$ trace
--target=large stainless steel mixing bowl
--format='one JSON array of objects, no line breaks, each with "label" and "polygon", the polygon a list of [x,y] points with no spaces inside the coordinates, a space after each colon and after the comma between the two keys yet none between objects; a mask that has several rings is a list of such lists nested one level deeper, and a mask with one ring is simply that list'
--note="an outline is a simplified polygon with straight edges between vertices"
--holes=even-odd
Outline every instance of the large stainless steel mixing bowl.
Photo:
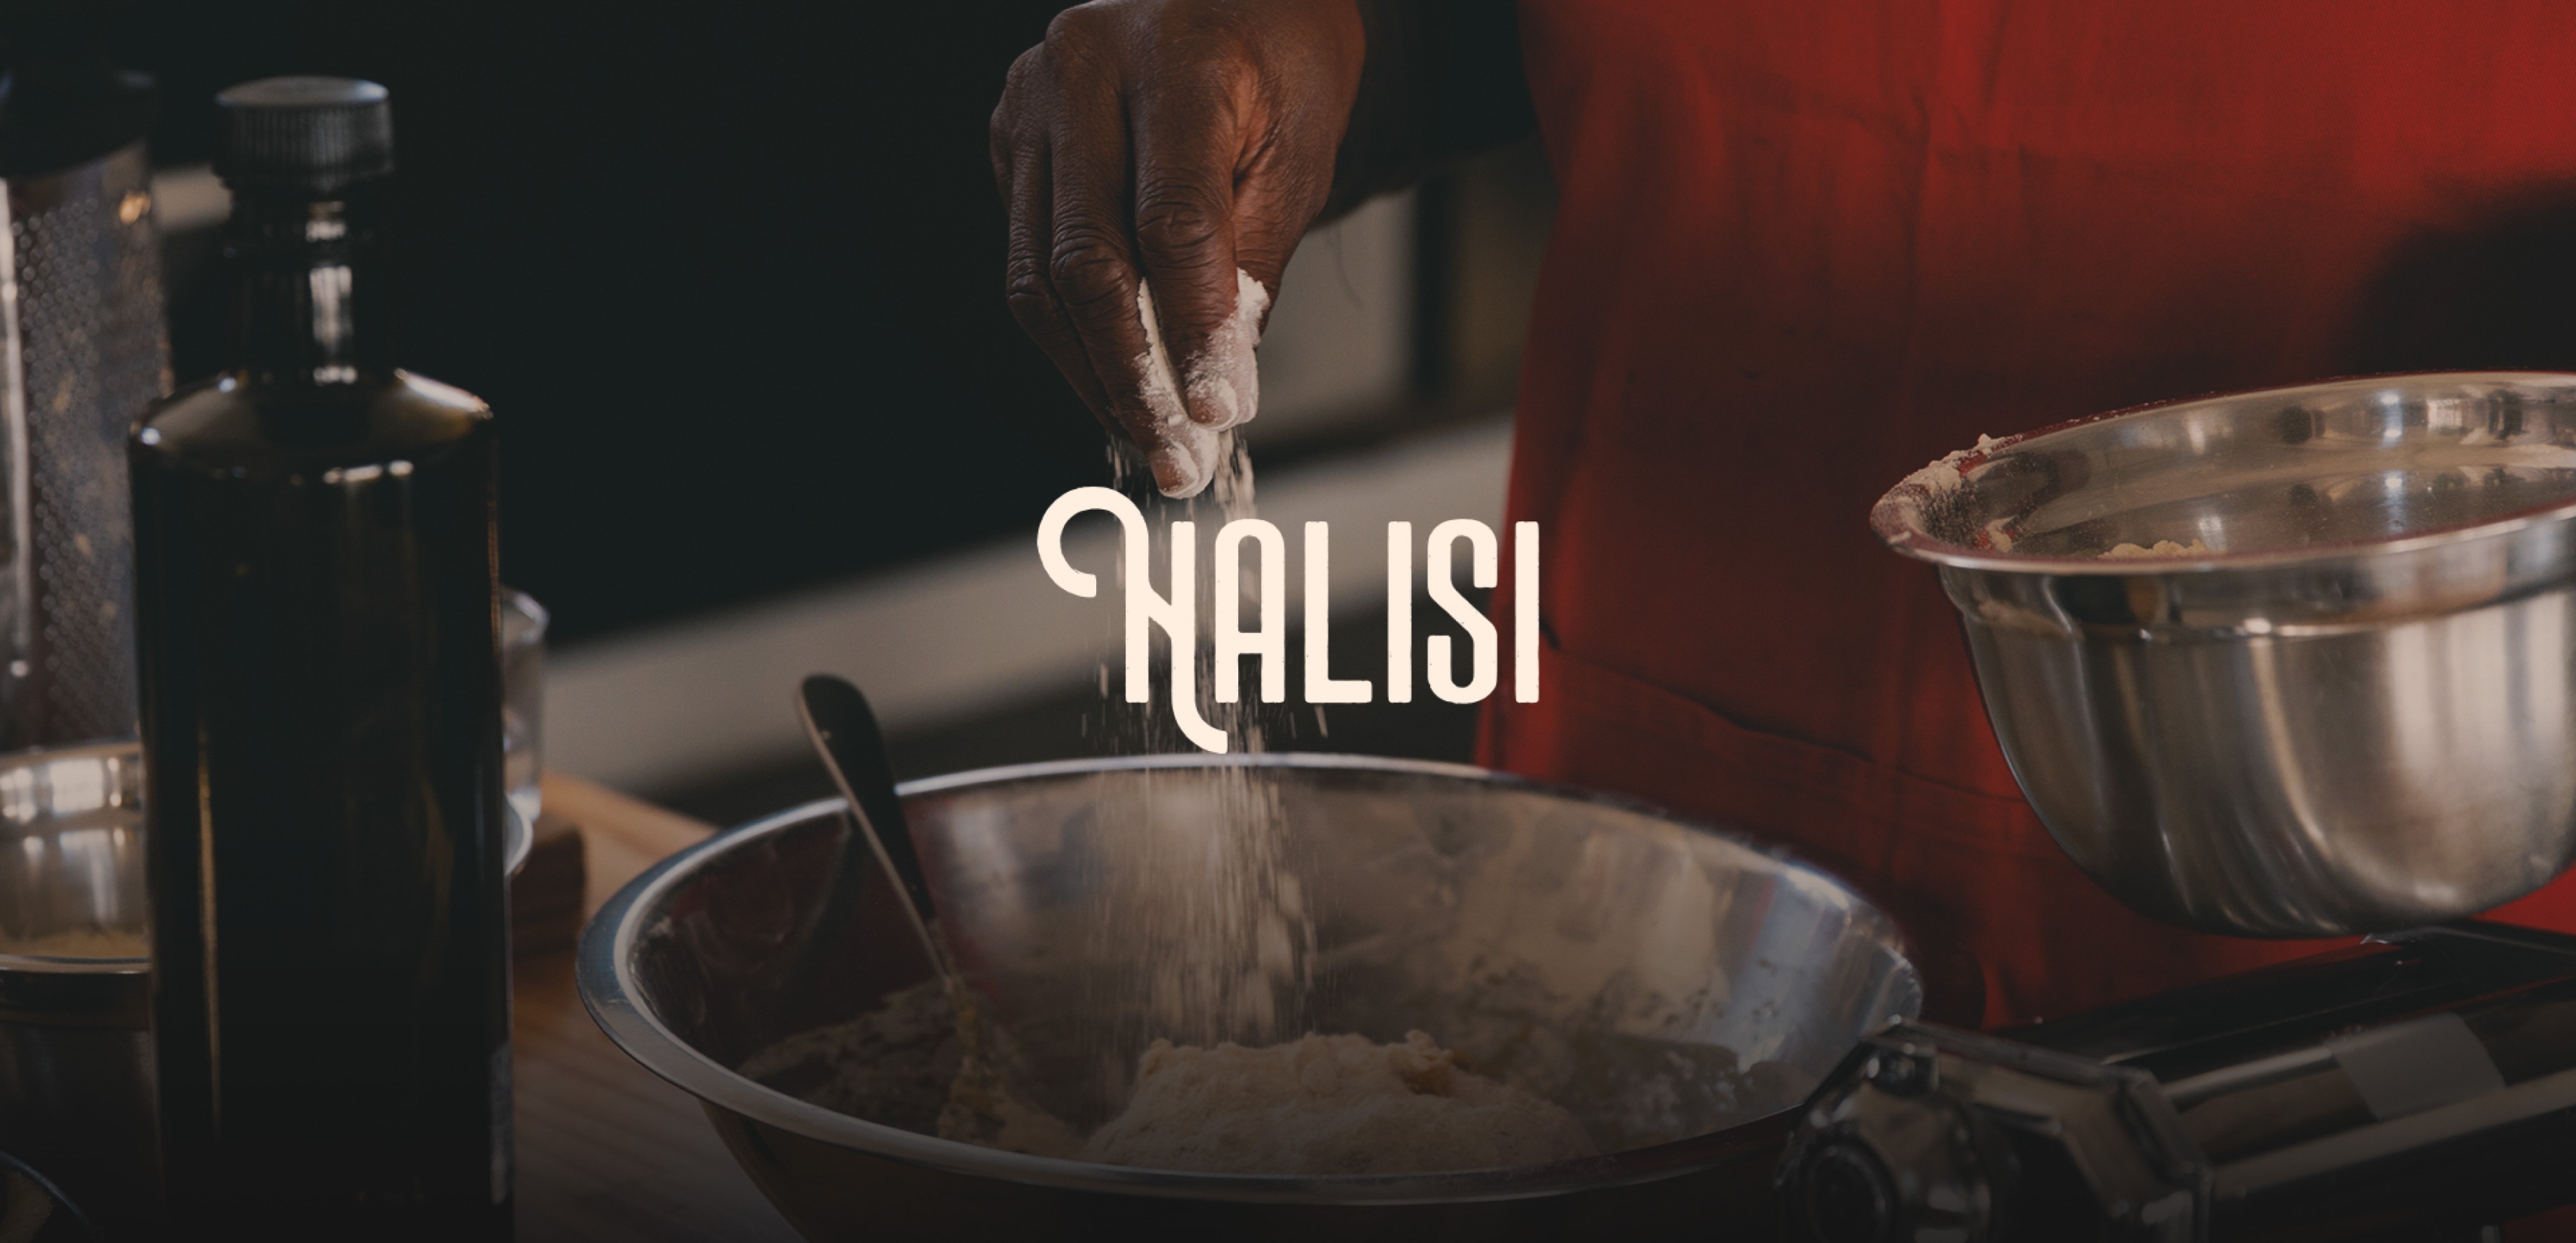
[{"label": "large stainless steel mixing bowl", "polygon": [[[1059,1114],[1089,1124],[1116,1107],[1119,1075],[1152,1033],[1130,1005],[1153,965],[1132,930],[1166,926],[1206,893],[1131,883],[1139,835],[1183,829],[1169,844],[1208,840],[1210,800],[1248,787],[1275,796],[1288,834],[1283,866],[1316,919],[1314,1028],[1395,1040],[1421,1026],[1486,1069],[1544,1087],[1604,1136],[1695,1135],[1550,1167],[1395,1177],[1296,1178],[1176,1173],[1017,1155],[943,1140],[817,1107],[735,1073],[746,1057],[787,1035],[861,1014],[885,991],[928,975],[874,866],[861,873],[859,914],[823,945],[821,978],[789,984],[790,962],[826,897],[848,834],[836,801],[815,803],[739,828],[675,856],[630,884],[589,925],[579,956],[579,986],[597,1021],[637,1061],[701,1098],[739,1161],[810,1239],[1115,1237],[1318,1238],[1710,1237],[1728,1225],[1727,1187],[1765,1191],[1778,1121],[1862,1034],[1919,1008],[1919,985],[1889,921],[1833,879],[1772,852],[1629,805],[1462,767],[1323,756],[1179,756],[1040,765],[913,782],[902,789],[946,927],[1038,1072],[1022,1086]],[[1740,1081],[1716,1072],[1736,1059],[1777,1063]]]},{"label": "large stainless steel mixing bowl", "polygon": [[[1872,526],[1896,551],[1934,563],[1963,620],[1988,713],[2020,785],[2059,843],[2097,880],[2145,915],[2203,930],[2268,937],[2387,931],[2481,912],[2543,886],[2576,858],[2576,375],[2447,373],[2354,379],[2193,400],[2100,416],[1997,441],[1908,478],[1876,505]],[[2164,541],[2210,551],[2167,559],[2102,559],[2114,546]]]}]

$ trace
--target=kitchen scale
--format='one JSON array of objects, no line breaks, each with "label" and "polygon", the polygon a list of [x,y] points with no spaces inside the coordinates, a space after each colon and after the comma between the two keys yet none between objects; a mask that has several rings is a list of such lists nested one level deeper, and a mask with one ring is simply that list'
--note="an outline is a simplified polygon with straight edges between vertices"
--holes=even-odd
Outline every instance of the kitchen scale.
[{"label": "kitchen scale", "polygon": [[1989,719],[2022,791],[2070,858],[2132,909],[2180,928],[2257,937],[2373,936],[2357,945],[2080,1015],[1987,1035],[1903,1022],[1863,1042],[1809,1100],[1777,1172],[1789,1234],[1819,1243],[2482,1239],[2512,1220],[2576,1200],[2576,938],[2469,919],[2543,887],[2576,858],[2576,503],[2576,376],[2545,373],[2434,373],[2339,380],[2142,407],[1982,443],[1909,476],[1877,504],[1872,527],[1895,552],[1933,564],[1961,618]]},{"label": "kitchen scale", "polygon": [[1902,1023],[1861,1044],[1811,1099],[1779,1172],[1791,1236],[1820,1243],[2071,1243],[2080,1239],[2180,1243],[2220,1239],[2481,1239],[2492,1224],[2576,1200],[2576,938],[2470,920],[2375,938],[2362,944],[2092,1012],[1989,1035]]}]

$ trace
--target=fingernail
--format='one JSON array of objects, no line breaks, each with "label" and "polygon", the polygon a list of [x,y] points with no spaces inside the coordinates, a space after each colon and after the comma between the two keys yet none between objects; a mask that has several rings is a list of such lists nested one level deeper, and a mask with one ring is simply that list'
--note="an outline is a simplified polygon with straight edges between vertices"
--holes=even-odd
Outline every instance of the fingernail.
[{"label": "fingernail", "polygon": [[1195,457],[1182,446],[1167,444],[1153,450],[1147,459],[1161,495],[1174,499],[1186,499],[1204,489],[1209,473],[1200,469]]},{"label": "fingernail", "polygon": [[1191,419],[1213,430],[1227,430],[1249,421],[1257,414],[1259,383],[1256,351],[1262,314],[1269,304],[1268,291],[1256,280],[1238,268],[1237,298],[1232,312],[1197,355],[1188,361],[1186,390]]},{"label": "fingernail", "polygon": [[1238,389],[1231,380],[1203,363],[1194,369],[1188,388],[1190,418],[1211,430],[1226,430],[1244,421]]},{"label": "fingernail", "polygon": [[1218,461],[1222,454],[1225,441],[1214,433],[1193,438],[1190,444],[1194,454],[1197,477],[1204,483],[1212,483],[1217,473]]},{"label": "fingernail", "polygon": [[1190,361],[1187,371],[1186,396],[1190,419],[1211,431],[1225,431],[1253,419],[1258,401],[1258,365],[1250,344],[1229,329],[1211,340],[1209,348]]}]

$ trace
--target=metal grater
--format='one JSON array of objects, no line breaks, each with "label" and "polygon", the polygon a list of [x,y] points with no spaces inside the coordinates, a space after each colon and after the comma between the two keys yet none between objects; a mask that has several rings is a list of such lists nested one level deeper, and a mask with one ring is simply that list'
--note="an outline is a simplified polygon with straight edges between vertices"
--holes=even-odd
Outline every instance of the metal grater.
[{"label": "metal grater", "polygon": [[137,141],[101,159],[58,172],[8,180],[0,204],[0,447],[0,557],[0,752],[135,735],[137,715],[131,529],[124,439],[143,405],[170,389],[164,301],[145,147]]}]

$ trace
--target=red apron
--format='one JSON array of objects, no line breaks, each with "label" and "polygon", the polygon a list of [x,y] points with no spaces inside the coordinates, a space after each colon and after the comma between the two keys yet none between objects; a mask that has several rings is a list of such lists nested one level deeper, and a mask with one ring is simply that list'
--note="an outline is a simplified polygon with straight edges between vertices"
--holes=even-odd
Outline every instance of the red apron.
[{"label": "red apron", "polygon": [[[1985,721],[1956,620],[1930,568],[1883,551],[1864,523],[1873,500],[1912,468],[1971,441],[2135,403],[2401,365],[2422,315],[2422,256],[2539,205],[2576,201],[2576,14],[2554,0],[2395,4],[2332,0],[2170,0],[2154,5],[1996,0],[1521,0],[1527,71],[1562,199],[1531,329],[1509,496],[1510,517],[1543,524],[1543,691],[1536,705],[1490,700],[1480,748],[1489,765],[1635,794],[1782,841],[1857,885],[1899,918],[1928,973],[1936,1014],[1990,1025],[2082,1009],[2315,948],[2179,933],[2132,913],[2083,876],[2054,845],[2017,791]],[[2576,930],[2576,888],[2564,881],[2507,913],[2544,926]],[[2576,340],[2551,357],[2430,359],[2473,365],[2568,365]]]}]

